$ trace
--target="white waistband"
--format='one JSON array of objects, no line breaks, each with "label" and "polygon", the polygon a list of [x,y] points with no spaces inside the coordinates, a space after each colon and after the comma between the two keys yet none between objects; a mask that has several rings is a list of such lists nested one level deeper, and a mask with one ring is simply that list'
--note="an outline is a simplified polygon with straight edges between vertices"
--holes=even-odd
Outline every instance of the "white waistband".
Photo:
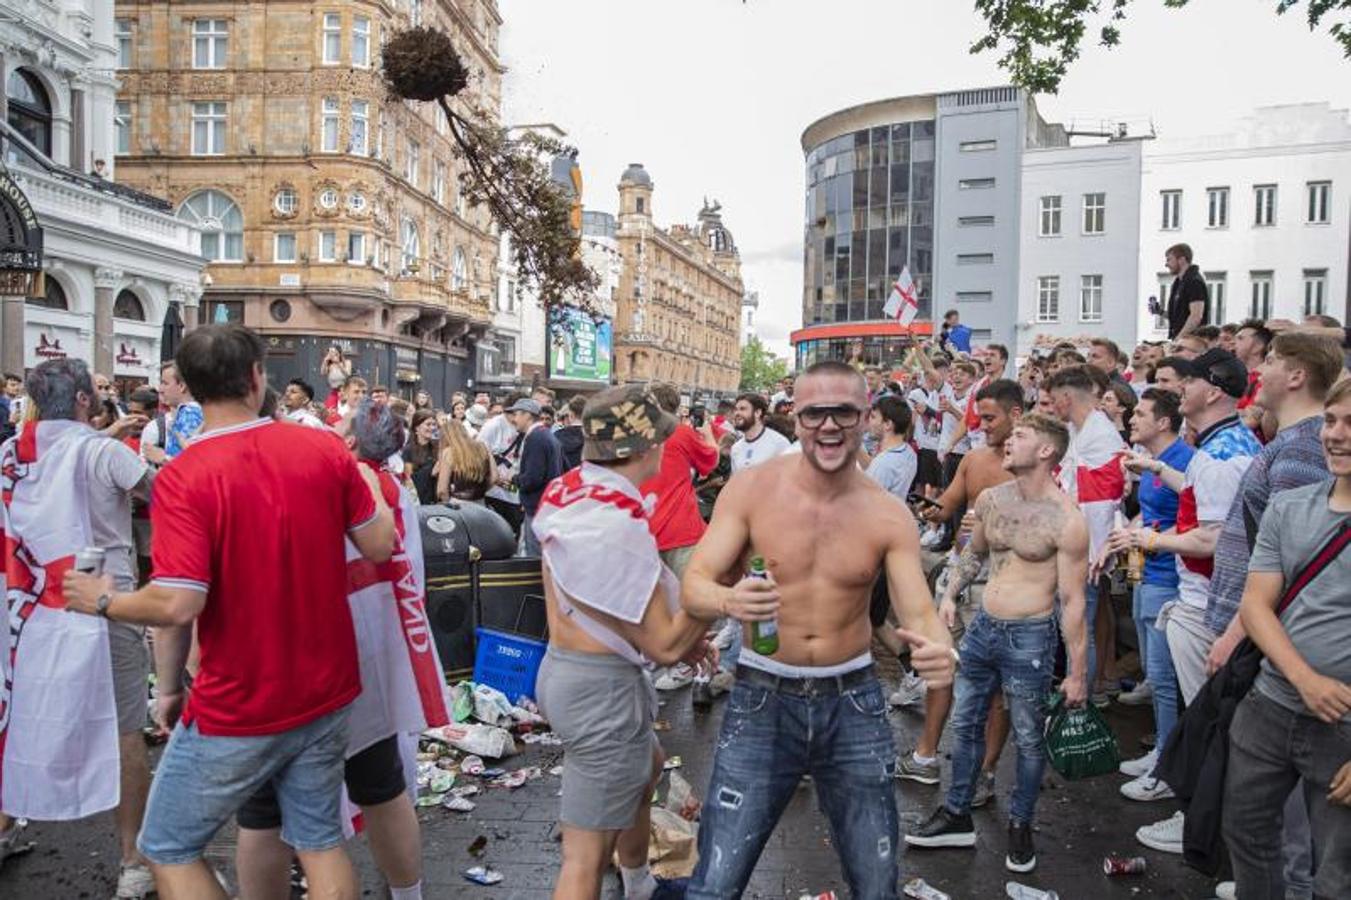
[{"label": "white waistband", "polygon": [[813,678],[832,677],[845,674],[867,667],[873,663],[871,652],[867,651],[852,659],[830,666],[798,666],[788,665],[757,653],[747,647],[743,647],[738,658],[738,662],[776,676],[787,678]]}]

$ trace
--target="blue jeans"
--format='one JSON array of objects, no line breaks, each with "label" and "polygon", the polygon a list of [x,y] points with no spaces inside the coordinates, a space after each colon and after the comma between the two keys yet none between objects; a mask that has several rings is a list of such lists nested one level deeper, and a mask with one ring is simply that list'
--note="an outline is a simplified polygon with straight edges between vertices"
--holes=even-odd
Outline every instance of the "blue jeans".
[{"label": "blue jeans", "polygon": [[802,694],[746,682],[743,666],[727,703],[699,830],[699,861],[686,895],[691,898],[740,898],[765,844],[804,774],[811,774],[852,897],[885,900],[896,897],[898,817],[894,791],[895,752],[883,689],[875,679],[845,691]]},{"label": "blue jeans", "polygon": [[997,619],[981,610],[969,626],[960,646],[961,664],[956,678],[954,711],[950,727],[954,736],[952,755],[952,780],[945,804],[953,814],[969,814],[975,783],[985,752],[985,723],[996,690],[1002,689],[1010,716],[1017,751],[1016,784],[1011,800],[1010,821],[1031,824],[1046,762],[1043,738],[1047,701],[1053,674],[1057,641],[1056,620],[1053,616],[1023,620]]},{"label": "blue jeans", "polygon": [[1135,586],[1133,601],[1133,616],[1141,639],[1140,657],[1153,690],[1153,709],[1155,721],[1156,746],[1161,752],[1177,721],[1179,700],[1177,678],[1165,632],[1156,626],[1157,614],[1164,605],[1178,598],[1177,587],[1142,583]]},{"label": "blue jeans", "polygon": [[1086,663],[1086,689],[1091,696],[1096,684],[1097,665],[1095,647],[1095,636],[1096,614],[1099,599],[1098,582],[1090,579],[1085,588],[1085,611],[1084,618],[1087,638],[1086,647],[1087,656]]},{"label": "blue jeans", "polygon": [[209,840],[261,786],[271,782],[282,814],[281,839],[296,850],[317,852],[339,846],[344,842],[340,811],[349,706],[288,731],[268,735],[236,737],[199,734],[196,725],[176,725],[154,778],[137,847],[150,862],[161,865],[186,864],[200,859]]}]

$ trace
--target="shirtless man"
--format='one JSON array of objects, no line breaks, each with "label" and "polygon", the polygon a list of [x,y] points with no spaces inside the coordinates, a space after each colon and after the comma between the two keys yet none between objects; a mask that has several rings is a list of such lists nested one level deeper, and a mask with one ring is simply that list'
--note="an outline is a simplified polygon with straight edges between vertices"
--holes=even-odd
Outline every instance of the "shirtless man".
[{"label": "shirtless man", "polygon": [[[1020,386],[1014,381],[1001,379],[986,386],[977,395],[976,404],[987,446],[971,451],[961,462],[950,485],[938,499],[939,507],[928,507],[926,518],[938,522],[960,519],[964,510],[972,508],[986,489],[1010,480],[1014,477],[1004,468],[1004,444],[1022,414],[1024,402]],[[938,747],[952,704],[953,690],[949,687],[926,692],[924,730],[913,752],[898,759],[897,777],[925,784],[938,784],[941,779]],[[1009,732],[1008,714],[998,696],[991,708],[986,730],[986,755],[971,804],[975,808],[987,804],[994,795],[994,772]],[[981,586],[973,585],[968,593],[969,601],[957,606],[958,591],[949,591],[949,600],[960,617],[952,616],[950,621],[962,623],[954,628],[954,640],[959,640],[981,605],[975,595]],[[949,569],[949,587],[957,580],[950,576],[956,566]]]},{"label": "shirtless man", "polygon": [[[950,684],[954,661],[950,637],[934,610],[920,564],[917,526],[908,509],[855,466],[869,403],[864,380],[848,365],[832,361],[814,364],[796,381],[797,432],[802,452],[776,458],[732,477],[718,500],[711,523],[688,565],[681,591],[685,610],[700,620],[729,615],[746,624],[745,640],[723,724],[699,832],[699,861],[688,892],[690,899],[739,897],[781,813],[804,775],[812,775],[853,897],[896,897],[898,820],[894,791],[894,750],[885,697],[871,661],[869,601],[878,570],[885,564],[890,595],[916,670],[935,687]],[[778,619],[779,650],[770,658],[751,651],[749,623]],[[771,579],[743,578],[730,588],[750,551],[765,558]]]},{"label": "shirtless man", "polygon": [[1060,592],[1060,624],[1068,647],[1069,673],[1062,686],[1068,706],[1084,704],[1087,640],[1084,616],[1088,561],[1088,529],[1075,503],[1058,488],[1052,472],[1068,448],[1068,431],[1060,421],[1032,413],[1021,418],[1005,442],[1004,467],[1015,479],[988,489],[976,499],[974,527],[940,613],[952,625],[956,612],[948,599],[977,576],[986,556],[990,556],[990,575],[982,605],[960,645],[961,667],[957,677],[952,782],[945,803],[905,838],[909,845],[923,847],[973,847],[977,841],[970,813],[971,794],[984,748],[984,724],[994,693],[1002,688],[1011,715],[1017,750],[1017,783],[1011,799],[1006,867],[1013,872],[1030,872],[1036,865],[1031,823],[1045,765],[1043,738],[1046,697],[1050,689],[1056,652],[1055,599]]}]

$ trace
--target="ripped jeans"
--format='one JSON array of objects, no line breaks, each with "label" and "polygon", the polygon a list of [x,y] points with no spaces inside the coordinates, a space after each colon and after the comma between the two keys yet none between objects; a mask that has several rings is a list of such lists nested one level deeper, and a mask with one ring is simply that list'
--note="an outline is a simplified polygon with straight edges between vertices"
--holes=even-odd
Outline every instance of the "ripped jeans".
[{"label": "ripped jeans", "polygon": [[889,900],[896,897],[898,817],[894,791],[895,751],[884,692],[872,672],[862,683],[841,690],[801,690],[785,685],[770,688],[761,677],[746,677],[747,668],[743,663],[727,704],[699,829],[699,861],[686,895],[690,898],[740,898],[764,846],[803,776],[810,773],[852,896],[864,900]]},{"label": "ripped jeans", "polygon": [[969,626],[959,649],[961,660],[955,687],[955,705],[950,727],[953,736],[952,780],[946,800],[947,809],[956,814],[969,814],[975,781],[985,754],[985,722],[995,692],[1002,688],[1017,750],[1016,785],[1011,800],[1009,817],[1012,822],[1031,824],[1046,762],[1044,739],[1045,711],[1054,668],[1057,636],[1055,616],[1028,619],[998,619],[981,611]]}]

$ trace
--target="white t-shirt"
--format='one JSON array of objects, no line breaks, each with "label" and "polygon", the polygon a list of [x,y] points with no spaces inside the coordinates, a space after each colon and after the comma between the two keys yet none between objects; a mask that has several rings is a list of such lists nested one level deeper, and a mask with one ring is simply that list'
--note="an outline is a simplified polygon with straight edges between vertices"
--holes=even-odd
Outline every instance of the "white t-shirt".
[{"label": "white t-shirt", "polygon": [[730,459],[733,474],[773,458],[789,450],[791,442],[775,430],[765,427],[755,441],[748,440],[743,436],[732,447]]},{"label": "white t-shirt", "polygon": [[[504,453],[515,441],[519,433],[514,425],[506,418],[505,414],[500,414],[486,421],[476,438],[488,447],[489,451],[494,455]],[[487,496],[501,501],[516,504],[520,503],[519,493],[507,490],[495,484],[487,493]],[[496,466],[498,472],[504,475],[509,471],[506,466]]]},{"label": "white t-shirt", "polygon": [[[937,450],[942,429],[941,416],[938,412],[939,408],[939,391],[916,387],[910,391],[907,397],[914,415],[914,437],[916,445],[922,450]],[[921,413],[921,408],[929,410],[931,414],[926,416]]]},{"label": "white t-shirt", "polygon": [[321,429],[326,429],[330,427],[321,421],[302,407],[298,409],[290,411],[286,413],[286,419],[306,427]]},{"label": "white t-shirt", "polygon": [[136,544],[133,531],[130,492],[142,479],[148,470],[147,463],[121,441],[95,438],[87,461],[89,485],[87,503],[94,544],[105,551],[104,571],[113,578],[116,589],[125,591],[134,589],[136,584]]},{"label": "white t-shirt", "polygon": [[[969,433],[965,436],[954,446],[950,446],[951,440],[963,418],[944,410],[943,414],[939,442],[939,448],[947,447],[949,452],[964,454],[972,448]],[[964,408],[970,389],[959,397],[950,384],[945,383],[940,393],[940,397],[947,397],[957,408]]]}]

